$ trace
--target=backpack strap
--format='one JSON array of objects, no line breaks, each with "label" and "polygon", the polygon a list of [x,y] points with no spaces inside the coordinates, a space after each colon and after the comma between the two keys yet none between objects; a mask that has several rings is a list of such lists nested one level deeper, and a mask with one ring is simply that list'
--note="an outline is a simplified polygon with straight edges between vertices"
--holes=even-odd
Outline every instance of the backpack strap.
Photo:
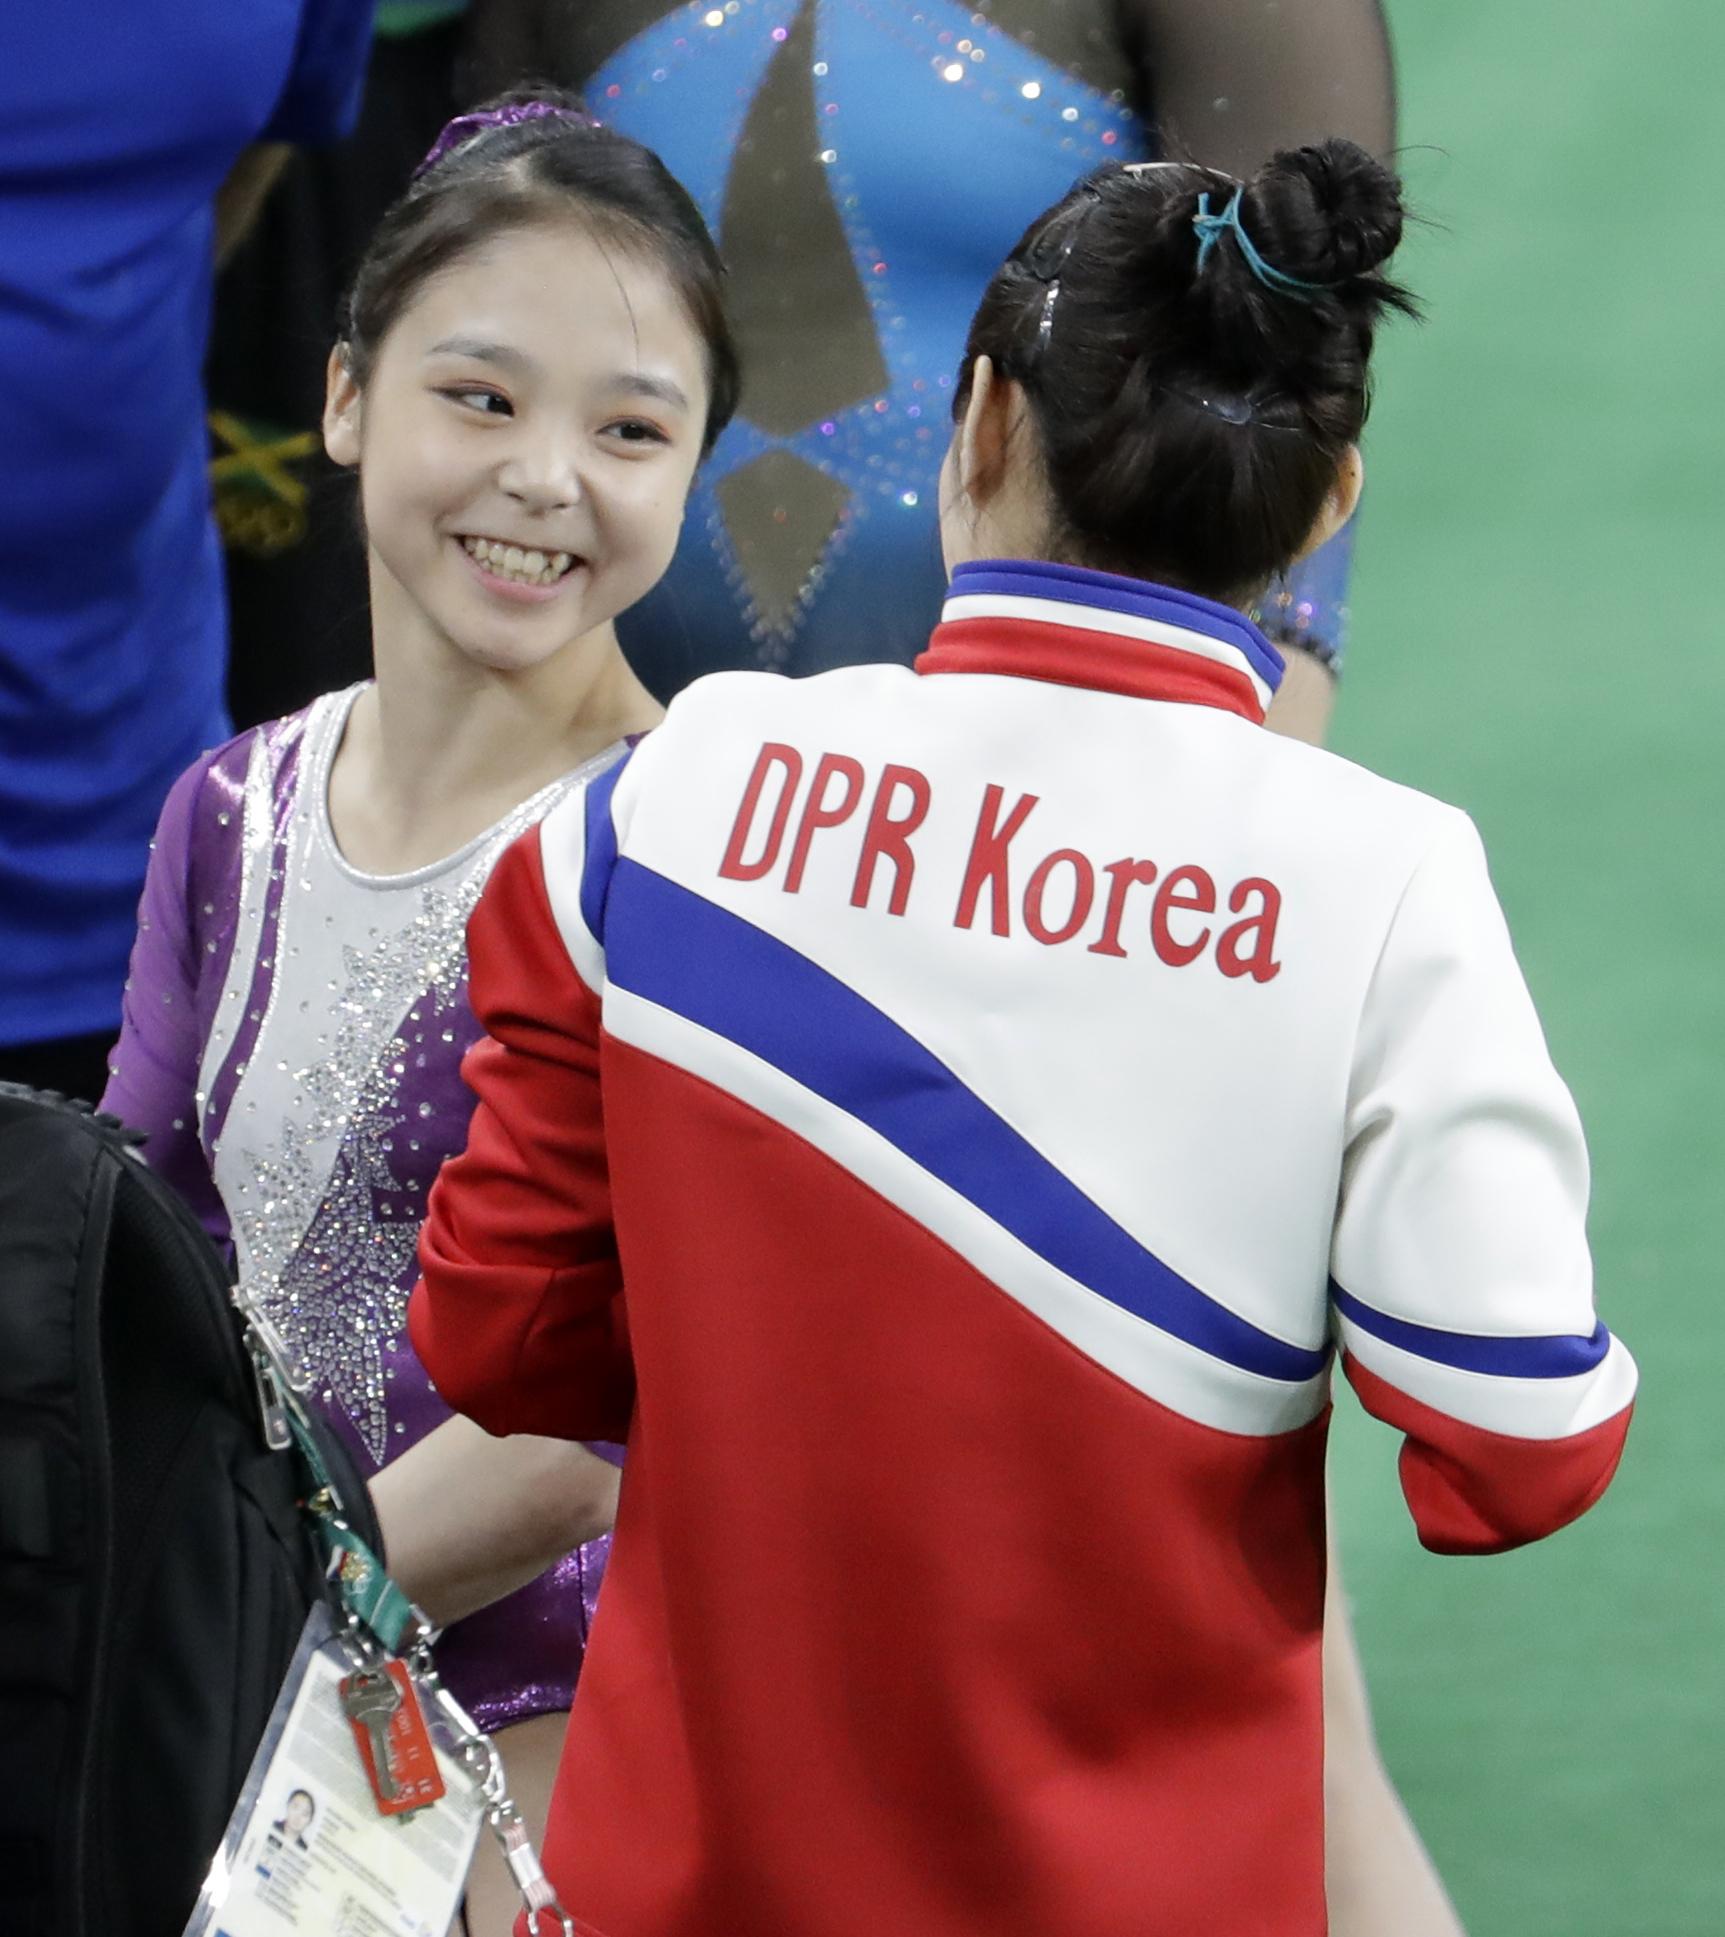
[{"label": "backpack strap", "polygon": [[6,1802],[0,1814],[0,1928],[27,1930],[48,1905],[63,1906],[73,1928],[82,1928],[83,1828],[76,1805],[91,1723],[91,1691],[99,1676],[98,1644],[112,1591],[112,1461],[102,1389],[100,1306],[119,1167],[92,1128],[90,1107],[18,1085],[0,1083],[0,1601],[7,1607],[0,1649],[0,1701],[28,1759],[17,1781],[0,1784]]}]

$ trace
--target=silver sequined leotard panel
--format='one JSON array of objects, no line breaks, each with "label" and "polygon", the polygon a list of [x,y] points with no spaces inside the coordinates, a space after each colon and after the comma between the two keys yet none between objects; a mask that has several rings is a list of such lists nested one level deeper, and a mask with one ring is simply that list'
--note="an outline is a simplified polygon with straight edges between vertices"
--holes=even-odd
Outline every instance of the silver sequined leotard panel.
[{"label": "silver sequined leotard panel", "polygon": [[[189,798],[177,788],[159,840],[110,1097],[130,1121],[153,1131],[151,1153],[202,1208],[191,1117],[233,1241],[239,1269],[312,1380],[314,1400],[369,1476],[450,1416],[412,1353],[403,1326],[424,1202],[440,1164],[463,1148],[472,1102],[459,1062],[479,1033],[467,999],[465,923],[498,856],[558,800],[621,754],[620,744],[538,793],[454,855],[410,874],[377,878],[351,868],[337,850],[326,811],[329,770],[359,686],[246,736],[210,759]],[[451,1628],[439,1651],[455,1693],[487,1727],[568,1705],[607,1545],[602,1540],[571,1555],[529,1588]],[[195,1097],[168,1094],[195,1069]],[[174,1031],[190,1042],[176,1060]],[[178,874],[177,892],[156,876]]]}]

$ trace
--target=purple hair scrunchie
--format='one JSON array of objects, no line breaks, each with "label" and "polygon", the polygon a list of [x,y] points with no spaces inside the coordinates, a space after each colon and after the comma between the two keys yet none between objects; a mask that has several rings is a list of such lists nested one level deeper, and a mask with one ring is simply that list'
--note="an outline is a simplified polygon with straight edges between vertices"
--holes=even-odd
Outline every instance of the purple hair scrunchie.
[{"label": "purple hair scrunchie", "polygon": [[461,114],[448,122],[410,178],[416,183],[449,153],[490,128],[512,126],[543,119],[560,118],[585,127],[596,128],[602,124],[583,112],[545,101],[529,101]]}]

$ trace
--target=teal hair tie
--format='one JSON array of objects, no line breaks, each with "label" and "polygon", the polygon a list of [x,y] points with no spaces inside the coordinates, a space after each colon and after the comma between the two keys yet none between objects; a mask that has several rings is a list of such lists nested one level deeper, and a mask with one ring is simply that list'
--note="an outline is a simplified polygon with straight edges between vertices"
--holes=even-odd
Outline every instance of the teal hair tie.
[{"label": "teal hair tie", "polygon": [[1263,258],[1244,229],[1240,213],[1244,189],[1237,185],[1226,207],[1220,215],[1210,213],[1208,192],[1201,193],[1192,225],[1199,239],[1196,273],[1201,275],[1212,251],[1224,233],[1231,231],[1251,273],[1268,288],[1308,302],[1338,285],[1304,280],[1277,269]]}]

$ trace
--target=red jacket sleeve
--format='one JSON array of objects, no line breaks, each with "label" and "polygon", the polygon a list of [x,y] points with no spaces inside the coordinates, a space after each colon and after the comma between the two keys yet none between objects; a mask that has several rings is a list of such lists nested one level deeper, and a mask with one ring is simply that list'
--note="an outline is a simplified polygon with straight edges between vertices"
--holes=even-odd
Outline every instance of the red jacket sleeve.
[{"label": "red jacket sleeve", "polygon": [[465,1153],[444,1167],[431,1194],[420,1242],[421,1280],[411,1299],[408,1328],[415,1349],[447,1403],[496,1435],[526,1433],[575,1439],[624,1440],[633,1400],[600,1100],[600,1002],[574,970],[550,908],[537,829],[504,854],[468,926],[471,1001],[485,1034],[465,1060],[462,1073],[478,1099]]}]

